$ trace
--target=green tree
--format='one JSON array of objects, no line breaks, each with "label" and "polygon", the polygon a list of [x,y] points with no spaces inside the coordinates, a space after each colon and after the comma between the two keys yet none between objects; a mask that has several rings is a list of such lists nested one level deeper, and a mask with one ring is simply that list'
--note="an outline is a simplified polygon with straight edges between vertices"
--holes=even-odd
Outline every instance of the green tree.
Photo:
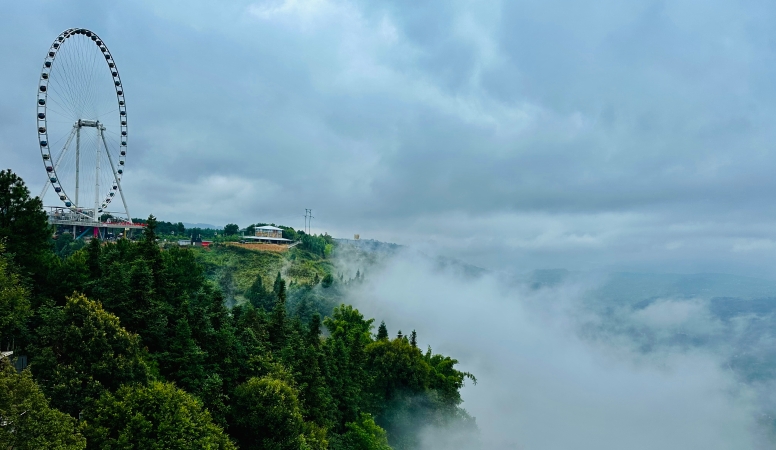
[{"label": "green tree", "polygon": [[372,342],[371,331],[373,319],[366,320],[360,312],[351,306],[344,304],[334,309],[332,316],[325,319],[324,324],[330,332],[330,337],[325,341],[324,348],[326,355],[326,369],[327,381],[334,403],[337,417],[338,429],[342,430],[345,423],[358,420],[360,411],[370,403],[368,392],[372,376],[367,370],[366,366],[367,356],[365,350],[367,345]]},{"label": "green tree", "polygon": [[246,299],[256,308],[266,311],[270,311],[273,307],[276,299],[276,295],[266,291],[263,285],[262,274],[257,274],[256,278],[245,294]]},{"label": "green tree", "polygon": [[474,377],[467,373],[458,371],[453,367],[458,361],[438,355],[432,355],[430,349],[425,355],[405,337],[398,337],[394,340],[380,339],[367,346],[367,371],[372,375],[370,388],[372,402],[369,409],[378,418],[377,423],[387,431],[391,446],[400,449],[418,448],[420,444],[420,434],[423,428],[431,424],[453,426],[460,428],[477,429],[474,420],[459,406],[462,401],[459,392],[465,378],[471,378],[474,382]]},{"label": "green tree", "polygon": [[392,450],[388,443],[387,436],[385,431],[375,423],[374,419],[368,414],[362,412],[356,421],[346,423],[346,433],[331,440],[330,450]]},{"label": "green tree", "polygon": [[75,240],[72,234],[65,232],[58,236],[54,242],[54,250],[57,256],[63,259],[69,257],[77,251],[84,247],[84,241],[81,239]]},{"label": "green tree", "polygon": [[334,280],[334,279],[331,273],[326,273],[326,274],[323,278],[321,284],[323,288],[328,288],[333,284]]},{"label": "green tree", "polygon": [[417,394],[423,392],[429,385],[429,376],[431,369],[418,348],[412,346],[405,338],[397,338],[393,340],[381,339],[369,344],[365,350],[368,356],[368,370],[373,376],[371,387],[378,400],[379,405],[383,406],[398,393],[408,392]]},{"label": "green tree", "polygon": [[259,378],[252,378],[237,388],[234,395],[235,415],[231,429],[232,434],[236,439],[242,450],[299,450],[304,448],[304,423],[300,409],[297,393],[294,388],[285,381],[269,376]]},{"label": "green tree", "polygon": [[279,293],[281,284],[283,283],[283,280],[280,272],[278,272],[273,285],[273,291],[276,295]]},{"label": "green tree", "polygon": [[101,276],[100,258],[101,250],[101,245],[100,241],[97,237],[93,237],[89,242],[87,249],[87,265],[89,269],[89,275],[91,280],[98,280]]},{"label": "green tree", "polygon": [[140,255],[149,266],[152,272],[154,281],[154,286],[157,290],[161,288],[163,279],[162,274],[163,262],[161,252],[158,243],[158,238],[156,232],[158,222],[153,215],[149,215],[145,226],[143,230],[143,236],[139,244]]},{"label": "green tree", "polygon": [[292,241],[296,241],[299,239],[299,235],[292,227],[282,226],[282,225],[278,227],[282,229],[282,237],[286,239],[288,239]]},{"label": "green tree", "polygon": [[9,170],[1,170],[0,175],[0,240],[5,242],[7,252],[11,254],[13,259],[21,270],[24,276],[45,274],[46,269],[43,260],[44,254],[50,250],[50,239],[52,231],[42,204],[39,198],[31,198],[29,191],[22,179]]},{"label": "green tree", "polygon": [[168,351],[163,354],[159,359],[160,370],[165,377],[176,382],[178,386],[191,393],[199,393],[203,388],[206,376],[204,366],[206,355],[193,339],[189,323],[185,318],[180,318],[178,322]]},{"label": "green tree", "polygon": [[0,360],[0,449],[27,450],[51,449],[62,450],[78,450],[86,448],[86,441],[77,430],[75,420],[70,416],[50,407],[47,399],[33,380],[29,370],[18,373],[6,358]]},{"label": "green tree", "polygon": [[384,321],[381,321],[381,322],[378,328],[377,339],[380,340],[389,338],[387,328]]},{"label": "green tree", "polygon": [[113,391],[124,383],[145,382],[149,379],[149,369],[143,357],[139,337],[129,333],[120,326],[118,318],[103,309],[100,304],[79,294],[68,297],[65,307],[44,307],[41,312],[42,324],[39,328],[34,346],[30,347],[32,371],[44,391],[56,407],[75,416],[106,390]]},{"label": "green tree", "polygon": [[336,416],[332,397],[323,374],[324,360],[325,356],[321,348],[320,327],[320,315],[316,313],[311,317],[309,326],[306,330],[301,322],[295,318],[290,321],[288,337],[285,346],[279,353],[278,357],[284,365],[292,374],[298,390],[302,413],[305,420],[313,422],[322,428],[330,428],[335,424]]},{"label": "green tree", "polygon": [[84,413],[85,424],[83,428],[90,449],[138,449],[161,450],[187,450],[191,449],[228,450],[236,448],[219,426],[213,423],[209,413],[196,398],[169,383],[153,382],[149,386],[135,385],[122,386],[115,394],[106,393],[90,408]]},{"label": "green tree", "polygon": [[28,292],[21,285],[17,275],[12,272],[9,258],[4,254],[2,241],[0,243],[0,348],[4,349],[8,348],[18,339],[20,344],[27,328],[27,321],[32,313]]},{"label": "green tree", "polygon": [[227,224],[224,228],[224,234],[225,236],[229,236],[236,235],[239,231],[239,226],[235,224],[229,223],[231,224]]},{"label": "green tree", "polygon": [[285,281],[279,278],[279,274],[275,284],[277,291],[277,299],[270,316],[268,327],[269,337],[273,350],[277,350],[283,347],[286,341],[287,330],[286,303],[286,290]]}]

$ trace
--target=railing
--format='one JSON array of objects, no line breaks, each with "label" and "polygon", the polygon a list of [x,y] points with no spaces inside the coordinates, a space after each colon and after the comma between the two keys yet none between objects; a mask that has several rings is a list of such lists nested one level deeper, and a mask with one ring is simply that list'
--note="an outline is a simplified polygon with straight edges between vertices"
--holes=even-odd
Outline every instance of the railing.
[{"label": "railing", "polygon": [[49,207],[47,214],[50,222],[77,222],[87,224],[93,224],[98,221],[93,216],[93,210],[88,210],[57,207]]},{"label": "railing", "polygon": [[137,223],[133,223],[127,220],[108,219],[107,221],[103,222],[93,217],[94,210],[57,207],[47,207],[47,213],[49,222],[53,224],[64,225],[70,225],[92,227],[127,228],[140,228],[145,227],[145,224]]}]

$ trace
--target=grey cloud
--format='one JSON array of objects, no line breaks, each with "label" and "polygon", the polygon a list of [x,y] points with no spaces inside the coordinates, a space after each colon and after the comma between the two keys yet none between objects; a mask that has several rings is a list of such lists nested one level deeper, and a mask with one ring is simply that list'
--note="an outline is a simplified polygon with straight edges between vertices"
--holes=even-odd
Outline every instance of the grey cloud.
[{"label": "grey cloud", "polygon": [[[14,44],[0,49],[2,59],[13,62],[0,76],[1,156],[37,190],[43,176],[31,136],[31,99],[43,50],[60,30],[78,24],[98,29],[116,56],[127,91],[131,133],[126,184],[133,215],[155,214],[166,219],[220,223],[297,218],[306,206],[316,209],[318,231],[370,230],[376,238],[408,223],[425,224],[425,230],[412,230],[419,242],[452,242],[457,232],[443,221],[452,216],[489,220],[493,241],[532,240],[531,235],[513,236],[508,228],[497,228],[500,216],[554,215],[572,235],[585,235],[587,217],[617,215],[645,218],[625,232],[602,223],[600,233],[612,237],[592,260],[617,265],[623,247],[638,243],[644,251],[630,253],[634,262],[661,267],[675,255],[655,250],[676,240],[671,228],[697,220],[710,225],[694,238],[699,245],[722,233],[732,239],[776,240],[771,231],[737,235],[729,227],[771,229],[776,217],[770,194],[776,186],[771,175],[774,107],[771,6],[765,2],[734,3],[652,2],[499,2],[485,5],[462,1],[429,3],[290,0],[220,4],[193,2],[46,3],[28,2],[8,5],[0,37]],[[763,257],[740,261],[719,249],[712,253],[693,249],[682,269],[698,270],[709,257],[726,271],[746,271]],[[578,257],[574,246],[567,251],[536,252],[536,265],[560,265]],[[443,246],[439,251],[477,257],[480,244]],[[491,264],[517,256],[491,245]],[[227,179],[222,195],[210,183]]]}]

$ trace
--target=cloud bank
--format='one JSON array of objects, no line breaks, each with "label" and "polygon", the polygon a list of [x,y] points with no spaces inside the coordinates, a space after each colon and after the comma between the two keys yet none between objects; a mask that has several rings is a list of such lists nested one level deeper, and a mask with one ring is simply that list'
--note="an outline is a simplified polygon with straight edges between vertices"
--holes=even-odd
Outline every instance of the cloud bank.
[{"label": "cloud bank", "polygon": [[[659,346],[645,353],[629,336],[609,330],[592,338],[583,332],[588,325],[603,320],[603,325],[612,325],[587,306],[583,297],[600,282],[568,282],[545,288],[510,287],[493,274],[469,280],[450,270],[440,270],[426,258],[416,254],[406,253],[389,261],[380,273],[370,273],[366,287],[351,299],[368,316],[385,320],[391,334],[418,329],[419,344],[460,359],[462,369],[475,373],[479,384],[464,387],[464,406],[478,421],[482,449],[688,449],[770,448],[767,425],[761,422],[762,412],[757,389],[741,382],[725,363],[725,356],[716,346]],[[680,325],[690,332],[706,332],[717,325],[699,301],[679,302],[660,300],[630,315],[612,320],[619,326],[629,323],[667,334]],[[448,430],[428,430],[426,449],[456,448],[470,449],[472,444]]]}]

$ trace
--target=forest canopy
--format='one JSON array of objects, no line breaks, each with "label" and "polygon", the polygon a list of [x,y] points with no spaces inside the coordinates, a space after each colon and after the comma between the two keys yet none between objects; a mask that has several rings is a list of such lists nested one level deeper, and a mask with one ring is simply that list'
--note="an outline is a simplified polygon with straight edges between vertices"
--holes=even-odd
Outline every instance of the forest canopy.
[{"label": "forest canopy", "polygon": [[[416,335],[391,337],[384,322],[376,331],[374,321],[347,304],[322,303],[312,290],[318,283],[291,291],[308,293],[289,307],[289,285],[282,273],[259,273],[242,301],[228,305],[222,284],[211,281],[192,250],[175,247],[160,249],[158,231],[181,231],[177,224],[161,225],[150,215],[139,239],[102,242],[95,238],[76,246],[72,239],[58,246],[38,198],[32,198],[22,180],[10,171],[0,171],[0,346],[14,355],[0,359],[0,444],[3,448],[266,449],[416,449],[420,444],[420,432],[427,426],[477,427],[461,405],[460,389],[471,374],[457,370],[455,359],[417,348]],[[329,258],[335,244],[329,235],[312,236],[289,229],[283,232],[301,239],[300,257]],[[335,296],[337,279],[328,272],[320,288]],[[24,358],[30,366],[20,371],[12,366]]]}]

